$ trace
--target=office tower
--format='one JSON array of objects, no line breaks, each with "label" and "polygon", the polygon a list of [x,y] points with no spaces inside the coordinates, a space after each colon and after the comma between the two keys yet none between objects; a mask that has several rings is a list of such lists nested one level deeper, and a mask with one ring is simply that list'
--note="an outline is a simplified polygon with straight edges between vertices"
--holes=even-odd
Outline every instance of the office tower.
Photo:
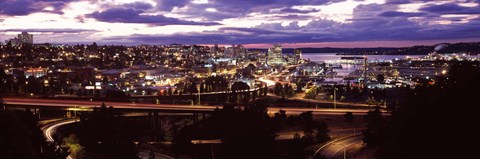
[{"label": "office tower", "polygon": [[284,63],[284,61],[282,55],[282,46],[279,44],[274,44],[273,47],[268,50],[268,64],[271,65],[283,65]]},{"label": "office tower", "polygon": [[21,44],[33,44],[33,35],[31,34],[26,33],[28,32],[22,32],[22,33],[17,35],[18,43]]},{"label": "office tower", "polygon": [[302,57],[302,50],[300,49],[294,49],[294,56],[293,54],[294,58],[294,62],[295,64],[299,64],[300,61]]}]

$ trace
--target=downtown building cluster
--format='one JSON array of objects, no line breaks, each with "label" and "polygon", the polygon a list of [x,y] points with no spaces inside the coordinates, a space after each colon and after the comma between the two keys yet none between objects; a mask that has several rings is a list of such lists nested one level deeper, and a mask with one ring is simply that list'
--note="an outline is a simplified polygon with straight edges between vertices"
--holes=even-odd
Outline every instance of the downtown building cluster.
[{"label": "downtown building cluster", "polygon": [[286,65],[303,63],[300,55],[283,55],[281,49],[273,54],[274,58],[269,58],[270,54],[260,49],[246,49],[242,45],[210,46],[172,44],[166,46],[158,45],[117,46],[98,45],[94,43],[90,45],[61,45],[49,44],[15,43],[8,41],[0,46],[0,65],[6,74],[2,78],[2,83],[7,91],[13,94],[17,93],[31,95],[67,96],[78,97],[105,97],[113,94],[136,95],[153,95],[178,94],[192,92],[191,87],[199,87],[203,85],[207,78],[218,77],[225,79],[228,87],[239,81],[247,84],[251,88],[262,87],[261,83],[256,80],[255,75],[270,73]]}]

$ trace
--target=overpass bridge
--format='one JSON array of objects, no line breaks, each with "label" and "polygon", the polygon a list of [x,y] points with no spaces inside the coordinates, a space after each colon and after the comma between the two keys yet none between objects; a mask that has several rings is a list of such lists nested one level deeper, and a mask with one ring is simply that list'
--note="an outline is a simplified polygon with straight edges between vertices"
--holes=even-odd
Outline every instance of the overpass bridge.
[{"label": "overpass bridge", "polygon": [[[116,109],[135,112],[167,112],[190,113],[206,113],[213,112],[216,108],[220,108],[223,106],[186,105],[158,104],[132,103],[118,102],[85,101],[77,100],[64,100],[50,99],[28,98],[4,98],[5,106],[11,108],[20,108],[43,109],[57,109],[71,111],[90,111],[96,107],[100,107],[104,102],[105,105],[114,107]],[[280,110],[284,110],[288,114],[300,114],[307,111],[312,111],[313,114],[318,115],[343,115],[347,112],[351,112],[355,114],[366,114],[368,111],[368,109],[342,109],[320,108],[289,108],[269,107],[267,112],[272,114],[277,112]]]}]

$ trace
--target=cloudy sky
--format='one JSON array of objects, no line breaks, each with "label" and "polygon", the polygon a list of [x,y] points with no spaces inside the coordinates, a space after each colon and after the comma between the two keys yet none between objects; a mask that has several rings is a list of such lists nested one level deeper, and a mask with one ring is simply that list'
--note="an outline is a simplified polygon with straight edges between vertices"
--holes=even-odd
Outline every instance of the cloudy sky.
[{"label": "cloudy sky", "polygon": [[3,41],[22,31],[31,32],[35,37],[35,43],[64,43],[71,44],[96,42],[102,44],[169,44],[173,43],[194,44],[243,44],[249,47],[267,47],[274,43],[281,43],[288,47],[349,47],[406,46],[447,42],[480,41],[480,0],[0,0],[0,40]]}]

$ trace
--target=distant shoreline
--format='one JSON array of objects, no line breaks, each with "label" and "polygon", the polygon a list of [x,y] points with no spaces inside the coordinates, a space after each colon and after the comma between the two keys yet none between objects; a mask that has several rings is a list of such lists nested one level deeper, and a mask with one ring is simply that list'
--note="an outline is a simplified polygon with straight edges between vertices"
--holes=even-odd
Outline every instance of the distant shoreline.
[{"label": "distant shoreline", "polygon": [[[302,54],[319,53],[335,53],[341,55],[426,55],[433,52],[442,53],[465,53],[469,54],[474,55],[480,54],[480,42],[473,42],[469,43],[456,43],[452,44],[448,43],[444,43],[430,46],[418,46],[395,48],[389,47],[367,48],[296,48],[302,50]],[[289,53],[293,53],[294,48],[284,48],[283,52],[287,54]]]}]

